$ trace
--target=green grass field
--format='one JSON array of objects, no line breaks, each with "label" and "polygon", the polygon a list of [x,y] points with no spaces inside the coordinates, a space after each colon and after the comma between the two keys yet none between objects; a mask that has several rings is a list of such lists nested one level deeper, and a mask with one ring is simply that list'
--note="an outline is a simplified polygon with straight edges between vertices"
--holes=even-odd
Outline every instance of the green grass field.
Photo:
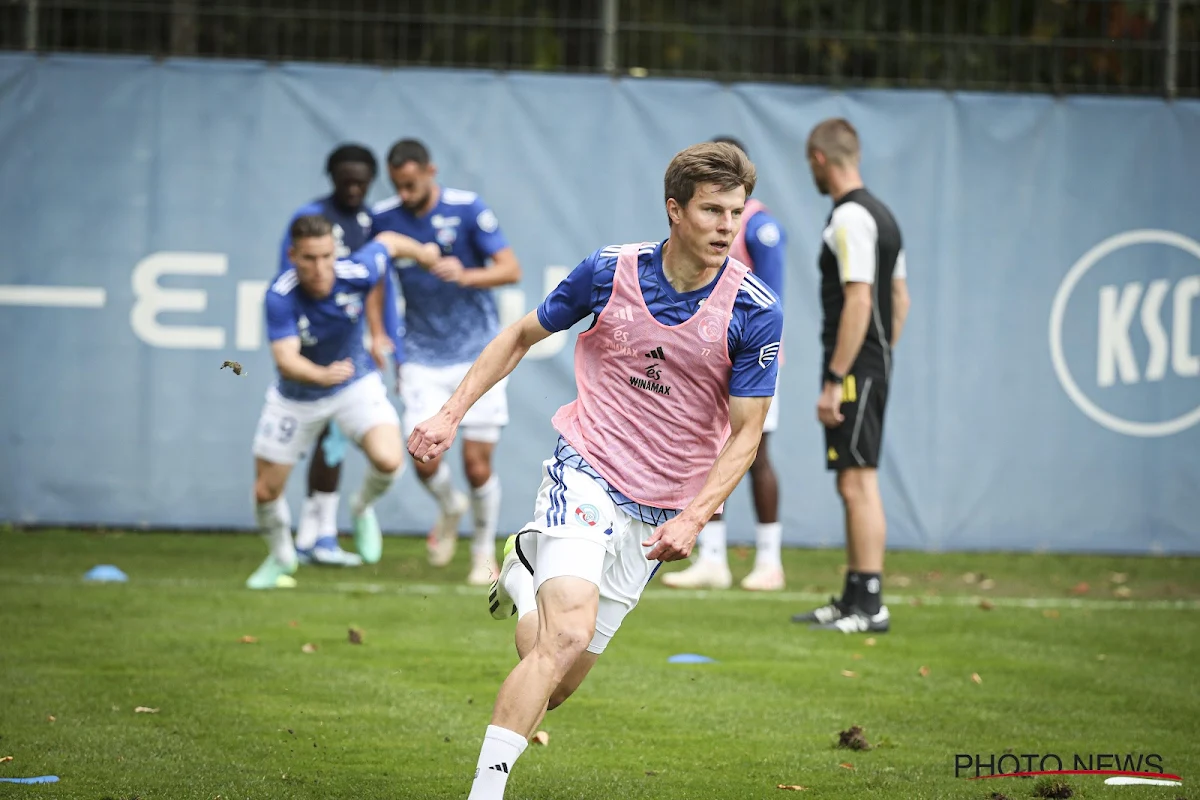
[{"label": "green grass field", "polygon": [[[1033,797],[1037,780],[1013,778],[974,782],[954,777],[954,754],[1160,754],[1164,771],[1184,777],[1182,787],[1111,787],[1098,776],[1067,776],[1077,798],[1200,798],[1190,782],[1200,779],[1200,561],[1193,559],[891,553],[886,591],[894,629],[875,640],[807,630],[788,621],[841,585],[839,551],[788,550],[788,594],[670,592],[655,581],[576,697],[546,718],[549,746],[531,746],[512,771],[507,798],[938,798]],[[224,798],[466,798],[496,689],[513,664],[512,623],[490,620],[481,590],[458,585],[466,570],[465,545],[448,571],[427,567],[420,539],[388,539],[380,566],[345,570],[301,568],[297,590],[255,593],[241,587],[266,550],[257,536],[0,531],[0,759],[0,777],[58,775],[57,785],[0,785],[0,798]],[[116,564],[130,576],[128,584],[86,585],[80,576],[95,564]],[[874,749],[837,749],[838,732],[860,724]],[[684,651],[709,655],[716,664],[672,665],[667,656]],[[753,556],[739,550],[734,556],[735,579],[748,572]],[[348,641],[351,626],[365,633],[361,646]],[[805,786],[805,792],[780,792],[778,784]]]}]

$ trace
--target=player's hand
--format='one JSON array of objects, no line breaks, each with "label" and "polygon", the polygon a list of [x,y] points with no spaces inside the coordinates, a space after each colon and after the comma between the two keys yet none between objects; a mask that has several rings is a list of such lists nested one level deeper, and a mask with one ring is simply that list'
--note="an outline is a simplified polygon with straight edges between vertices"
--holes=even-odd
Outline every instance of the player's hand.
[{"label": "player's hand", "polygon": [[321,385],[329,387],[340,385],[353,377],[355,371],[354,362],[350,359],[343,359],[327,366],[324,370]]},{"label": "player's hand", "polygon": [[451,283],[457,283],[464,271],[464,267],[461,261],[456,257],[451,256],[439,258],[435,265],[430,268],[430,272],[436,277],[444,281]]},{"label": "player's hand", "polygon": [[681,514],[656,529],[650,537],[641,545],[649,550],[646,555],[647,560],[655,560],[664,562],[680,560],[689,557],[702,527],[688,520]]},{"label": "player's hand", "polygon": [[408,439],[408,451],[415,460],[422,462],[430,461],[447,451],[453,443],[458,422],[445,410],[440,410],[437,414],[416,426]]},{"label": "player's hand", "polygon": [[817,405],[817,418],[825,427],[834,428],[838,426],[845,420],[840,410],[843,394],[843,385],[827,381],[824,386]]},{"label": "player's hand", "polygon": [[370,353],[378,368],[382,371],[386,369],[387,363],[387,356],[393,352],[393,346],[389,337],[385,335],[373,335],[370,348]]},{"label": "player's hand", "polygon": [[437,262],[442,258],[442,251],[438,244],[430,242],[422,244],[420,254],[416,260],[419,265],[427,270],[432,269]]}]

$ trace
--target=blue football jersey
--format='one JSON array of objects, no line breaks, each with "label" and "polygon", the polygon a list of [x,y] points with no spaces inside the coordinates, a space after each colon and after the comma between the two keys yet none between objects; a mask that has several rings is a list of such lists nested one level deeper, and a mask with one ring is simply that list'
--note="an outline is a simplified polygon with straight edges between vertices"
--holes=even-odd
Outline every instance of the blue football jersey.
[{"label": "blue football jersey", "polygon": [[365,207],[355,210],[346,210],[334,203],[332,195],[308,203],[298,209],[289,220],[281,242],[278,272],[282,273],[292,267],[287,254],[291,241],[289,233],[291,224],[298,217],[312,215],[321,215],[331,222],[336,245],[336,256],[339,260],[349,258],[351,254],[363,247],[370,239],[372,235],[370,215]]},{"label": "blue football jersey", "polygon": [[292,400],[313,401],[333,394],[377,369],[363,345],[364,327],[364,304],[367,293],[386,274],[390,259],[385,245],[371,242],[346,259],[335,262],[335,285],[329,295],[320,299],[311,298],[300,286],[296,270],[292,267],[279,275],[266,293],[265,302],[268,340],[272,342],[294,336],[301,340],[301,355],[317,364],[325,366],[344,359],[351,359],[355,367],[354,375],[342,385],[328,387],[279,378],[277,387],[281,395]]},{"label": "blue football jersey", "polygon": [[[732,368],[729,391],[732,396],[755,397],[774,396],[778,367],[776,360],[782,336],[783,316],[778,296],[752,272],[745,277],[737,295],[728,331],[727,342]],[[598,315],[609,301],[620,247],[615,245],[597,251],[582,261],[546,298],[537,310],[539,321],[547,331],[564,331],[589,315]],[[678,293],[671,286],[662,270],[662,243],[643,245],[638,255],[638,269],[642,293],[651,314],[663,325],[679,325],[694,315],[716,285],[719,275],[709,285],[687,293]]]},{"label": "blue football jersey", "polygon": [[[445,366],[473,361],[498,332],[499,324],[496,302],[492,290],[463,287],[439,279],[410,259],[397,259],[394,272],[405,300],[404,353],[407,361],[430,366]],[[445,256],[456,256],[466,268],[483,268],[495,253],[509,246],[495,215],[474,192],[441,187],[438,203],[428,214],[417,216],[403,207],[396,196],[373,207],[373,231],[397,231],[422,243],[437,242]]]},{"label": "blue football jersey", "polygon": [[784,281],[785,271],[784,262],[787,239],[786,235],[779,223],[769,211],[762,211],[750,218],[746,225],[745,245],[752,261],[751,266],[756,277],[768,286],[782,302],[784,294]]}]

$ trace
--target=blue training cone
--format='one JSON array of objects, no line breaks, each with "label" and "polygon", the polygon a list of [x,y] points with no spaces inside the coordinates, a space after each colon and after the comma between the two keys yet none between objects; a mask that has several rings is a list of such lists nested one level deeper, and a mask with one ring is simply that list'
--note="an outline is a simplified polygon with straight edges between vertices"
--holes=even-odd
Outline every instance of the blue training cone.
[{"label": "blue training cone", "polygon": [[672,655],[667,659],[668,663],[685,664],[717,663],[714,659],[703,655],[689,653]]},{"label": "blue training cone", "polygon": [[54,783],[59,781],[59,776],[38,776],[40,777],[20,778],[0,778],[0,782],[20,784],[31,784]]},{"label": "blue training cone", "polygon": [[128,577],[124,572],[114,565],[97,565],[87,572],[84,576],[84,580],[99,582],[128,582]]}]

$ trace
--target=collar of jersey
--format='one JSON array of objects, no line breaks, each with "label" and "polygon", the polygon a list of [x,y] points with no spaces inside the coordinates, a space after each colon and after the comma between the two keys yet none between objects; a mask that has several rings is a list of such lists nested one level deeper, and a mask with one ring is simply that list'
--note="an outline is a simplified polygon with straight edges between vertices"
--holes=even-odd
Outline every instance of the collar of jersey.
[{"label": "collar of jersey", "polygon": [[664,293],[674,301],[687,301],[708,296],[721,278],[728,263],[728,256],[716,275],[710,283],[697,289],[684,293],[677,292],[666,278],[662,262],[663,256],[662,252],[665,240],[658,243],[651,254],[652,263],[656,279]]}]

